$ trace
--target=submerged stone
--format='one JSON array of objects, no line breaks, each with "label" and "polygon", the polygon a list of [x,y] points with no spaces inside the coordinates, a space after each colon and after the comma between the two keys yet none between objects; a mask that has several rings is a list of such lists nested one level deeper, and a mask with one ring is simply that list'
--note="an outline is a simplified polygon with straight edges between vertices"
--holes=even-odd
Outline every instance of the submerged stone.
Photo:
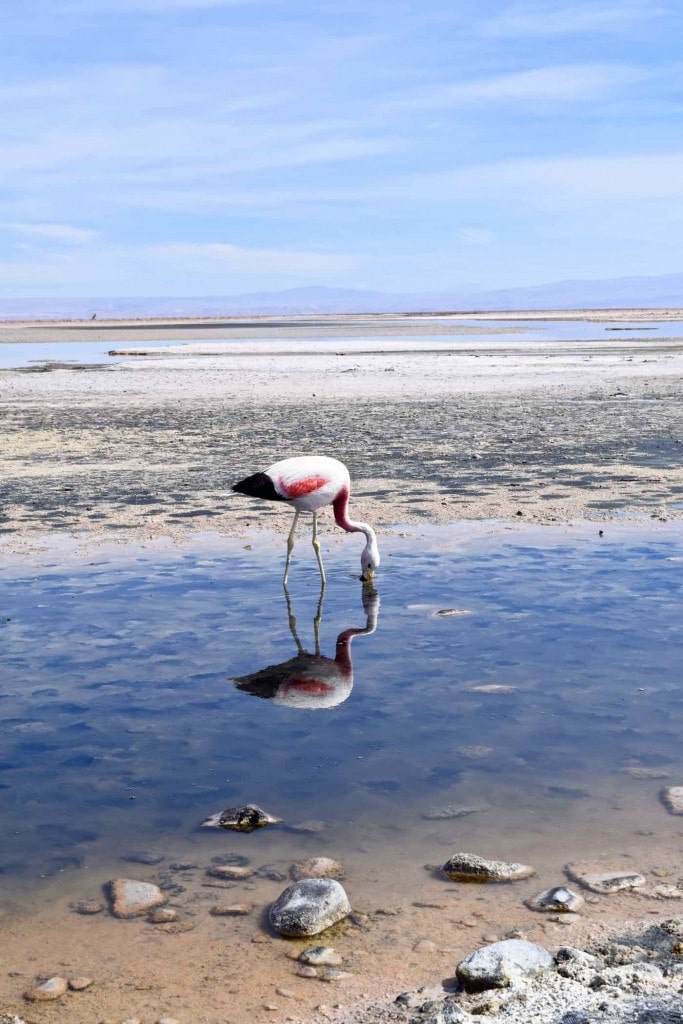
[{"label": "submerged stone", "polygon": [[129,879],[116,879],[109,882],[106,888],[109,897],[111,913],[116,917],[125,919],[143,915],[155,907],[165,904],[168,898],[156,884]]},{"label": "submerged stone", "polygon": [[255,873],[255,869],[250,867],[237,866],[233,865],[216,865],[206,871],[209,876],[230,880],[242,880],[250,877]]},{"label": "submerged stone", "polygon": [[160,851],[154,850],[148,850],[144,851],[136,851],[123,855],[120,860],[130,863],[134,863],[151,866],[161,863],[165,858],[165,854]]},{"label": "submerged stone", "polygon": [[531,877],[535,874],[535,869],[531,866],[519,863],[493,860],[486,859],[474,854],[459,852],[450,857],[443,867],[443,871],[453,880],[464,882],[505,882],[519,880]]},{"label": "submerged stone", "polygon": [[209,913],[214,916],[248,916],[253,910],[253,904],[249,903],[239,903],[237,904],[216,904],[211,907]]},{"label": "submerged stone", "polygon": [[293,937],[312,936],[330,927],[347,916],[352,911],[344,888],[337,881],[330,879],[302,879],[286,888],[272,906],[269,913],[269,920],[272,927],[282,935]]},{"label": "submerged stone", "polygon": [[439,808],[432,808],[422,814],[423,819],[428,820],[448,820],[460,818],[487,810],[485,806],[462,806],[449,805]]},{"label": "submerged stone", "polygon": [[683,786],[676,786],[674,787],[667,787],[662,790],[661,797],[662,801],[671,814],[676,815],[683,815]]},{"label": "submerged stone", "polygon": [[341,864],[333,859],[326,857],[315,857],[293,864],[290,870],[291,877],[296,881],[306,878],[338,878],[343,877],[344,872]]},{"label": "submerged stone", "polygon": [[552,967],[554,962],[549,952],[535,943],[517,939],[510,939],[497,942],[474,951],[457,966],[456,973],[459,980],[466,990],[472,992],[505,987],[526,976],[533,974],[542,969]]},{"label": "submerged stone", "polygon": [[305,950],[299,955],[298,960],[307,965],[318,966],[322,965],[333,966],[340,966],[342,963],[342,957],[332,947],[320,946],[314,946]]},{"label": "submerged stone", "polygon": [[584,898],[567,887],[559,886],[544,891],[532,898],[526,901],[526,905],[533,910],[560,913],[575,913],[584,905]]},{"label": "submerged stone", "polygon": [[564,866],[567,876],[590,891],[603,895],[610,895],[621,891],[637,889],[645,885],[647,880],[640,874],[632,871],[606,870],[602,866],[587,862],[578,862]]},{"label": "submerged stone", "polygon": [[203,823],[203,827],[216,827],[249,833],[259,828],[272,824],[281,823],[282,819],[272,816],[256,805],[249,804],[227,808],[223,811],[212,815]]}]

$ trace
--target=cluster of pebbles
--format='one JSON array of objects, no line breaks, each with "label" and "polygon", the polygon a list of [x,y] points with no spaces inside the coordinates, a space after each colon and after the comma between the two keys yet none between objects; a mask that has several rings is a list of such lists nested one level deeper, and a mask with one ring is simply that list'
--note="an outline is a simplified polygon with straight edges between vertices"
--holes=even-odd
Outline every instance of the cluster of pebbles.
[{"label": "cluster of pebbles", "polygon": [[[617,975],[607,977],[593,953],[562,949],[554,955],[519,932],[513,933],[477,948],[456,966],[456,985],[460,1001],[446,1000],[431,1017],[435,999],[424,998],[424,990],[399,997],[398,1008],[405,1013],[419,1006],[424,1024],[464,1024],[475,1017],[482,1024],[509,1003],[507,998],[473,1004],[471,998],[491,990],[518,991],[520,985],[538,977],[570,977],[575,981],[583,969],[580,981],[593,989],[616,984]],[[360,928],[366,915],[354,913],[343,885],[344,869],[338,861],[320,855],[292,864],[287,872],[277,865],[252,866],[245,856],[226,852],[205,868],[205,887],[231,890],[256,878],[290,882],[270,905],[267,917],[271,929],[283,937],[301,940],[321,935],[348,918]],[[128,877],[113,878],[103,886],[105,900],[90,897],[71,905],[74,911],[88,916],[108,911],[116,919],[142,918],[163,930],[184,931],[195,926],[182,918],[182,908],[167,905],[185,890],[174,880],[200,868],[195,863],[175,863],[159,870],[159,882]],[[523,900],[527,908],[565,925],[579,917],[586,902],[597,903],[599,897],[646,889],[646,878],[638,872],[602,863],[576,862],[565,865],[565,878],[589,894],[586,898],[564,881]],[[461,884],[511,884],[532,878],[537,873],[531,865],[490,859],[469,852],[457,851],[441,866],[425,865],[431,872]],[[343,957],[330,945],[312,945],[294,954],[296,976],[330,982],[343,981],[354,976],[344,968]],[[69,993],[84,992],[95,983],[88,977],[41,976],[23,994],[30,1003],[58,1001]],[[675,966],[664,974],[675,978],[683,1006],[683,919],[659,924],[668,938],[659,938],[660,950]],[[210,820],[214,826],[245,832],[280,822],[254,805],[230,809]],[[208,913],[215,917],[248,917],[256,907],[251,901],[224,902],[211,893]],[[161,851],[141,851],[122,857],[127,863],[159,868],[166,856]],[[683,881],[653,886],[646,891],[653,899],[683,898]],[[683,814],[683,786],[663,790],[662,801],[672,814]],[[0,1024],[24,1024],[20,1017],[0,1011]],[[561,1024],[587,1024],[588,1018],[575,1021],[562,1019]],[[173,1018],[163,1017],[156,1024],[179,1024]],[[121,1024],[140,1024],[134,1017]],[[434,942],[417,944],[436,949]],[[393,1020],[393,1016],[366,1019]]]}]

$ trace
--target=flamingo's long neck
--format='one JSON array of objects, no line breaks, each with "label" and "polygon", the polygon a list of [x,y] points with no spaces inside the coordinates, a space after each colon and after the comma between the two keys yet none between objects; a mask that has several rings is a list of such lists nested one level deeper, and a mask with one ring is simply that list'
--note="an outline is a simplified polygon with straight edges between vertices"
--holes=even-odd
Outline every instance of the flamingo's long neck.
[{"label": "flamingo's long neck", "polygon": [[376,631],[379,605],[379,599],[373,590],[375,600],[366,609],[366,626],[362,628],[350,628],[340,633],[336,642],[335,661],[345,678],[351,678],[353,671],[351,652],[351,643],[355,636],[372,634]]},{"label": "flamingo's long neck", "polygon": [[375,532],[371,526],[362,522],[351,520],[348,515],[349,491],[347,487],[343,487],[332,503],[334,512],[335,523],[347,532],[360,532],[364,533],[368,541],[372,542],[376,540]]}]

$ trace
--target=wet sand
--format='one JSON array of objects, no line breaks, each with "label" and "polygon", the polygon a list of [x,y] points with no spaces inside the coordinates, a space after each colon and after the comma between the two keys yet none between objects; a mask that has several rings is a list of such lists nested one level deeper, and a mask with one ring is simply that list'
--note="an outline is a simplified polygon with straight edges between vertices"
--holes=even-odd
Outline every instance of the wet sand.
[{"label": "wet sand", "polygon": [[[369,341],[347,336],[342,345],[311,339],[297,327],[299,341],[288,341],[279,327],[271,325],[269,341],[244,339],[220,355],[147,355],[108,366],[0,373],[2,528],[6,536],[40,535],[46,531],[81,531],[110,536],[113,530],[140,540],[210,530],[236,535],[259,525],[283,529],[289,511],[249,502],[229,492],[230,483],[284,456],[316,450],[339,457],[350,466],[358,515],[385,529],[393,524],[520,516],[531,522],[560,522],[638,514],[669,519],[683,516],[683,339],[616,335],[602,341],[545,343],[450,337],[439,350],[405,338],[393,340],[394,351],[366,351]],[[131,331],[116,325],[110,333],[111,348],[130,348]],[[424,320],[422,332],[432,338],[434,325]],[[367,333],[351,322],[346,333]],[[31,338],[47,329],[33,326]]]},{"label": "wet sand", "polygon": [[[641,341],[617,334],[607,343],[529,345],[460,341],[476,332],[459,324],[383,322],[369,329],[365,317],[334,324],[313,324],[170,326],[166,323],[56,327],[1,325],[0,341],[105,339],[112,349],[146,341],[229,341],[236,337],[270,346],[266,352],[240,350],[229,354],[133,357],[112,367],[0,373],[2,533],[5,551],[33,554],[56,532],[86,541],[183,541],[207,530],[238,538],[262,527],[284,530],[290,514],[230,494],[229,483],[285,455],[317,450],[343,458],[352,470],[357,515],[387,529],[406,524],[419,534],[437,523],[485,519],[542,524],[642,516],[653,522],[683,519],[683,342],[663,336]],[[259,914],[243,919],[211,918],[201,897],[210,844],[166,852],[168,861],[187,858],[200,864],[183,879],[182,916],[194,929],[170,935],[143,921],[117,922],[103,915],[85,917],[69,912],[71,899],[99,894],[100,875],[84,894],[83,882],[52,880],[11,892],[0,908],[4,950],[0,1000],[19,1011],[22,993],[37,974],[91,975],[96,985],[59,1002],[21,1010],[28,1021],[118,1024],[131,1015],[150,1023],[166,1015],[194,1024],[324,1019],[315,1007],[357,1005],[452,976],[457,961],[489,935],[518,928],[549,947],[606,933],[626,917],[678,914],[680,904],[634,895],[608,897],[570,929],[524,909],[521,898],[559,881],[565,850],[560,836],[539,832],[540,878],[519,886],[470,891],[424,872],[425,846],[398,833],[387,844],[386,862],[379,865],[375,849],[347,854],[355,909],[369,912],[368,929],[347,925],[331,940],[354,977],[333,985],[294,976],[288,952],[316,942],[290,943],[264,932]],[[634,785],[635,824],[617,852],[654,881],[680,877],[680,827]],[[451,336],[445,348],[425,353],[401,342],[368,354],[365,338],[373,332],[383,337]],[[261,881],[230,891],[230,901],[247,898],[263,909],[283,885]],[[435,862],[461,837],[451,823],[427,823]],[[638,321],[637,311],[591,312],[574,318]],[[111,872],[153,879],[158,870],[111,862]],[[586,842],[605,850],[618,840],[605,823]],[[484,824],[471,825],[473,841],[494,843]],[[294,346],[271,347],[286,338],[307,340],[309,355]],[[681,311],[647,312],[647,319],[678,319]],[[320,338],[344,338],[343,349],[319,345]],[[327,519],[325,545],[340,540]],[[514,842],[505,850],[486,848],[491,855],[514,856]],[[424,938],[436,945],[429,952],[413,948]],[[572,319],[563,311],[542,318]],[[642,833],[657,830],[657,844]]]}]

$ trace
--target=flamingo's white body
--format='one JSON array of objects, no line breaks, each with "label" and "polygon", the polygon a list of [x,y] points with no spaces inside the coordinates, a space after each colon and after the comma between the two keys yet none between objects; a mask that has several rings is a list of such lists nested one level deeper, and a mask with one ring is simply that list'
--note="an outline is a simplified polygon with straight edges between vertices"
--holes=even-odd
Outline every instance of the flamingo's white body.
[{"label": "flamingo's white body", "polygon": [[375,531],[367,524],[351,520],[348,516],[348,504],[350,492],[350,478],[346,466],[338,460],[327,456],[304,456],[284,459],[234,485],[233,491],[268,500],[287,502],[295,510],[293,523],[287,540],[287,556],[284,581],[287,582],[296,526],[301,512],[313,512],[313,542],[323,582],[325,577],[317,534],[317,513],[322,507],[331,504],[334,511],[335,523],[348,532],[362,532],[366,538],[366,544],[361,555],[361,562],[364,579],[371,579],[380,562],[380,558]]}]

